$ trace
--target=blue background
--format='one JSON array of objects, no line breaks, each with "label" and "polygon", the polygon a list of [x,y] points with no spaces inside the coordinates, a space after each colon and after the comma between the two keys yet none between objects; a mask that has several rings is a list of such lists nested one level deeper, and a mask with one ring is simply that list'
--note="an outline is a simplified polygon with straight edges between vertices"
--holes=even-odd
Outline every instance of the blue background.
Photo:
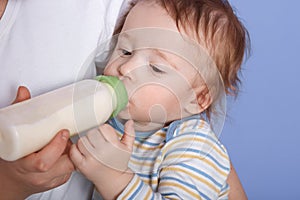
[{"label": "blue background", "polygon": [[230,0],[231,4],[235,7],[238,15],[250,32],[252,44],[252,55],[243,66],[242,86],[240,96],[234,101],[229,101],[229,116],[220,139],[226,146],[248,196],[250,200],[282,199],[295,200],[300,200],[300,125],[299,108],[300,98],[299,89],[300,83],[299,79],[300,73],[300,1],[294,0],[281,1],[277,0]]}]

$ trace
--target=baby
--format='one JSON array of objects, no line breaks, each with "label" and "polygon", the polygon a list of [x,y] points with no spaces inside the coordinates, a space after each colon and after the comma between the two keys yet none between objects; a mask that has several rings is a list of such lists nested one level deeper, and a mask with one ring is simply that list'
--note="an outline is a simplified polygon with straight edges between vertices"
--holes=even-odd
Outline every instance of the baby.
[{"label": "baby", "polygon": [[224,101],[226,94],[238,94],[238,75],[246,47],[247,41],[247,32],[234,14],[228,2],[223,0],[143,0],[134,3],[124,21],[117,30],[119,33],[116,46],[104,71],[105,75],[117,76],[122,80],[128,92],[129,102],[126,108],[115,118],[108,123],[93,130],[79,140],[77,144],[72,146],[70,156],[79,171],[95,184],[96,189],[104,199],[161,199],[165,198],[176,199],[227,199],[229,190],[226,180],[230,171],[230,163],[227,151],[219,141],[217,136],[224,121],[225,112]]}]

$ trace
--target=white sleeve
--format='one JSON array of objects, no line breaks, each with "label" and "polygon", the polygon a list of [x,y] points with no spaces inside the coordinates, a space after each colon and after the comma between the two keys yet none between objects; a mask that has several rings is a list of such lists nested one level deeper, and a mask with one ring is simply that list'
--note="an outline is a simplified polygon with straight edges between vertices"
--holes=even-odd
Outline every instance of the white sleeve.
[{"label": "white sleeve", "polygon": [[0,85],[0,108],[9,105],[14,98],[19,85],[27,86],[30,90],[33,97],[38,95],[74,82],[84,78],[90,78],[95,76],[95,65],[85,65],[88,57],[92,56],[99,42],[108,38],[113,32],[114,27],[122,5],[122,0],[87,0],[68,1],[54,0],[48,1],[32,0],[28,1],[16,0],[12,0],[8,2],[7,8],[0,22],[0,58],[1,62]]}]

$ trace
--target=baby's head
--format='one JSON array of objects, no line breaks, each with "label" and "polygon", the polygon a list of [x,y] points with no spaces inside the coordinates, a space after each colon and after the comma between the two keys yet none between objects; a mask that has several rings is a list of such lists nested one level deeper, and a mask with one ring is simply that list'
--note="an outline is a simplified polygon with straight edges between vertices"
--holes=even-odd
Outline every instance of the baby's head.
[{"label": "baby's head", "polygon": [[247,42],[247,32],[234,14],[227,1],[217,0],[146,0],[141,0],[136,2],[117,31],[120,33],[117,44],[107,67],[103,73],[110,75],[119,76],[127,88],[130,97],[128,107],[118,116],[122,119],[132,119],[136,122],[138,130],[152,130],[172,121],[198,113],[205,112],[209,115],[211,105],[223,90],[228,94],[237,94],[239,81],[238,74],[242,63]]}]

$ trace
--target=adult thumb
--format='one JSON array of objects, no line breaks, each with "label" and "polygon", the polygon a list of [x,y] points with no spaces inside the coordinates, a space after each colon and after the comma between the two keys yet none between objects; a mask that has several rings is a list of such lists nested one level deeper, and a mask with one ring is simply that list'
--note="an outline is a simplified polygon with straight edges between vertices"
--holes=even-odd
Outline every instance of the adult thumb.
[{"label": "adult thumb", "polygon": [[30,91],[24,86],[19,86],[15,100],[14,99],[13,104],[16,103],[26,100],[31,98]]},{"label": "adult thumb", "polygon": [[135,131],[133,125],[134,124],[132,120],[129,120],[125,123],[124,128],[124,133],[121,139],[121,143],[123,143],[128,149],[128,150],[132,151],[134,142],[135,140]]}]

